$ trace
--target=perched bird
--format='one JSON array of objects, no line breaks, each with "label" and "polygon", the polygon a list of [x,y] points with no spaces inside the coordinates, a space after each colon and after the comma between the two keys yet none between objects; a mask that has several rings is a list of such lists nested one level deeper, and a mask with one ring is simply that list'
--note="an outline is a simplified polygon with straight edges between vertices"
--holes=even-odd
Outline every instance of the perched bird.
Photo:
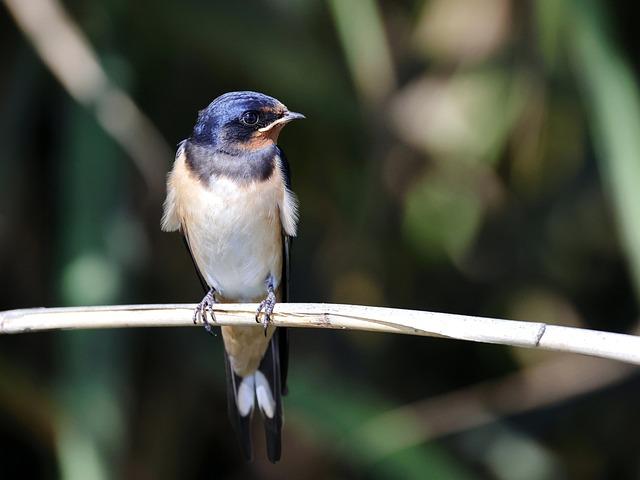
[{"label": "perched bird", "polygon": [[274,463],[281,458],[282,395],[286,394],[286,380],[288,365],[288,339],[286,329],[269,325],[275,302],[288,300],[289,244],[297,229],[297,199],[290,189],[289,166],[283,152],[277,145],[278,135],[287,123],[305,116],[290,111],[276,99],[260,93],[243,91],[227,93],[217,98],[199,114],[191,136],[179,144],[174,165],[169,177],[161,229],[181,232],[206,293],[194,313],[194,322],[202,321],[209,332],[216,320],[211,308],[214,303],[259,302],[256,319],[264,328],[245,326],[221,326],[224,343],[229,417],[238,433],[245,458],[252,459],[250,427],[252,413],[257,405],[264,422],[268,457]]}]

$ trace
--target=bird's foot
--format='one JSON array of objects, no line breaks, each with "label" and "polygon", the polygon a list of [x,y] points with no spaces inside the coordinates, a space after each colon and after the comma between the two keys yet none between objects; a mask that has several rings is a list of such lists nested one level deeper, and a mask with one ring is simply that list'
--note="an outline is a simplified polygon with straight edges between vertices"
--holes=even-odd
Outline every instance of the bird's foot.
[{"label": "bird's foot", "polygon": [[[193,316],[193,323],[198,325],[198,320],[199,318],[204,325],[205,329],[208,333],[213,334],[213,326],[216,322],[215,315],[212,307],[217,303],[214,296],[215,291],[212,287],[202,300],[196,307]],[[211,321],[209,321],[207,317],[209,315]]]},{"label": "bird's foot", "polygon": [[[276,303],[276,299],[275,292],[271,286],[268,291],[267,297],[260,303],[256,312],[255,318],[257,323],[261,323],[263,325],[266,336],[266,331],[268,326],[271,321],[271,317]],[[262,314],[262,319],[260,318]]]}]

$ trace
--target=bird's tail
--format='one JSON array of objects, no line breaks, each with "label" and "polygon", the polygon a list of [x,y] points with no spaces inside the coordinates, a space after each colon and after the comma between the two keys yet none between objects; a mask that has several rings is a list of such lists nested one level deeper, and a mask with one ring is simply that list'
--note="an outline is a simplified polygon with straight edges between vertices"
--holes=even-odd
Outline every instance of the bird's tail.
[{"label": "bird's tail", "polygon": [[258,370],[254,373],[243,378],[234,373],[225,351],[225,360],[227,376],[228,415],[239,437],[244,457],[248,460],[252,460],[252,448],[250,424],[252,415],[256,404],[261,414],[265,429],[268,459],[273,463],[279,462],[281,455],[281,433],[283,421],[282,407],[281,358],[279,343],[281,335],[276,331],[272,337]]}]

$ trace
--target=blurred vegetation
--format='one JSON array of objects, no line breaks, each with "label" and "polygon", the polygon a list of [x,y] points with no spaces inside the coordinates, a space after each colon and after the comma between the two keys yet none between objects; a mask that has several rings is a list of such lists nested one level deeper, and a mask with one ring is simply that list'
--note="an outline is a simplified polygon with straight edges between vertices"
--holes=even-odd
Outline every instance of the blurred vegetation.
[{"label": "blurred vegetation", "polygon": [[[640,154],[639,47],[631,2],[584,0],[491,0],[337,1],[179,2],[65,0],[62,4],[96,52],[110,80],[128,94],[171,146],[189,135],[198,110],[224,91],[254,89],[274,96],[309,119],[286,129],[280,141],[291,162],[294,188],[301,202],[301,222],[293,253],[293,301],[361,303],[550,322],[624,332],[637,330],[640,289]],[[198,329],[144,329],[124,331],[42,333],[0,338],[0,478],[417,478],[639,478],[640,377],[633,373],[598,390],[505,418],[470,411],[472,428],[456,428],[460,420],[435,411],[429,419],[397,415],[375,430],[367,423],[396,408],[520,372],[556,357],[551,354],[445,340],[343,332],[296,331],[292,334],[291,375],[283,461],[275,467],[265,463],[261,434],[256,436],[256,461],[245,465],[226,417],[221,342]],[[58,83],[4,7],[0,9],[0,142],[0,308],[87,304],[196,302],[202,293],[179,237],[160,233],[161,198],[148,188],[125,144],[106,130],[102,111],[78,104]],[[173,158],[155,158],[157,172],[168,172]],[[116,126],[127,114],[114,103],[110,119]],[[390,451],[403,438],[413,438],[412,444]],[[423,435],[432,420],[434,435]]]}]

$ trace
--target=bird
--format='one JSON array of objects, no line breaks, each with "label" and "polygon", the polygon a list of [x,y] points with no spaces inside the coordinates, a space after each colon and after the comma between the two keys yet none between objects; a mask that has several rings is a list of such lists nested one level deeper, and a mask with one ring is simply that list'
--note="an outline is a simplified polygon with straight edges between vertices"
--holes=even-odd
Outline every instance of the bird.
[{"label": "bird", "polygon": [[175,160],[167,179],[167,190],[161,223],[162,230],[180,232],[206,294],[194,310],[193,323],[202,323],[210,334],[216,321],[212,308],[216,303],[258,303],[255,326],[221,326],[227,383],[227,407],[230,420],[239,437],[242,452],[246,460],[252,460],[251,420],[254,410],[259,410],[264,425],[268,458],[273,464],[280,460],[283,418],[282,398],[287,392],[288,352],[289,342],[286,328],[272,326],[271,321],[275,303],[289,301],[290,242],[297,232],[299,202],[291,189],[289,164],[282,149],[276,144],[283,126],[305,116],[291,111],[277,99],[259,92],[239,91],[223,94],[198,113],[197,121],[189,137],[178,144]]}]

